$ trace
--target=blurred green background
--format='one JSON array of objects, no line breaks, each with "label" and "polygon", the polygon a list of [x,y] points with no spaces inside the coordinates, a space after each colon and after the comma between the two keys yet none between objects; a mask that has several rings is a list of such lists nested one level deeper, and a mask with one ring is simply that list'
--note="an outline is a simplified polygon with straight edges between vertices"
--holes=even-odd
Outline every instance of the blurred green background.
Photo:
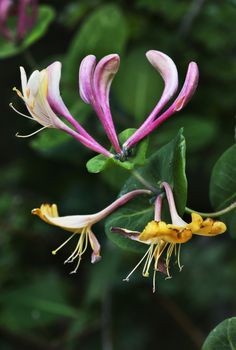
[{"label": "blurred green background", "polygon": [[187,144],[188,206],[199,211],[212,211],[208,195],[211,171],[219,156],[235,142],[236,26],[236,1],[139,0],[110,2],[102,0],[58,1],[44,1],[55,9],[56,16],[45,36],[24,52],[16,56],[0,60],[1,94],[1,110],[0,227],[0,349],[71,350],[78,349],[89,350],[172,349],[199,349],[210,330],[221,321],[236,314],[236,266],[235,241],[227,234],[214,239],[196,238],[182,248],[183,272],[173,272],[173,278],[167,281],[159,275],[156,294],[152,293],[151,282],[135,274],[129,283],[121,282],[141,256],[122,251],[104,238],[104,222],[94,228],[102,244],[102,261],[95,265],[90,265],[90,251],[85,255],[77,275],[70,275],[71,266],[62,264],[71,251],[68,245],[55,258],[50,252],[66,238],[65,232],[42,222],[30,214],[31,209],[44,202],[57,203],[60,211],[63,215],[92,213],[101,209],[115,199],[127,175],[124,169],[118,171],[115,178],[106,172],[98,175],[86,172],[86,162],[94,154],[70,138],[56,130],[48,130],[30,139],[18,139],[14,136],[17,131],[24,134],[34,131],[37,126],[14,113],[9,107],[10,101],[24,112],[24,108],[12,91],[12,86],[20,87],[19,65],[23,65],[29,74],[33,69],[45,67],[55,60],[63,61],[61,93],[70,110],[97,139],[109,147],[103,131],[90,107],[81,102],[78,92],[78,73],[80,61],[86,54],[93,53],[99,58],[106,54],[117,52],[121,57],[121,66],[112,86],[111,103],[114,119],[119,132],[129,127],[137,127],[157,102],[163,87],[161,79],[146,60],[145,52],[150,49],[160,50],[172,57],[178,67],[181,84],[184,79],[188,63],[193,60],[198,63],[200,71],[199,87],[191,102],[181,113],[174,116],[156,131],[151,138],[151,144],[157,148],[171,140],[183,125]]}]

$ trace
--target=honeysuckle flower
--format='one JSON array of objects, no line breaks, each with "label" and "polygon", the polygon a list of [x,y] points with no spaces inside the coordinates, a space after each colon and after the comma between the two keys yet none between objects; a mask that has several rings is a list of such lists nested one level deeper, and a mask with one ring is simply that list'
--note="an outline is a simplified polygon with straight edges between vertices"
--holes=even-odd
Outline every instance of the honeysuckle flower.
[{"label": "honeysuckle flower", "polygon": [[[0,0],[0,32],[5,38],[9,40],[18,42],[22,41],[32,28],[36,21],[38,12],[38,0],[20,0],[16,1],[10,0]],[[14,16],[17,21],[15,32],[10,29],[8,25],[8,20]]]},{"label": "honeysuckle flower", "polygon": [[119,207],[123,205],[135,197],[139,195],[147,194],[151,194],[151,191],[141,189],[132,191],[120,197],[107,207],[95,214],[85,215],[59,216],[56,204],[42,204],[40,208],[34,209],[32,210],[32,214],[38,215],[41,219],[48,223],[52,225],[57,226],[65,230],[73,233],[65,242],[56,249],[51,252],[55,254],[71,240],[74,236],[79,235],[78,241],[74,250],[65,263],[70,263],[77,260],[76,266],[72,273],[76,272],[80,264],[82,256],[85,252],[89,242],[92,249],[91,263],[94,263],[100,260],[100,245],[97,239],[92,230],[92,226],[103,219]]},{"label": "honeysuckle flower", "polygon": [[[40,71],[36,70],[32,73],[28,80],[24,68],[20,66],[21,78],[22,92],[15,88],[13,89],[24,102],[31,116],[27,116],[19,112],[11,105],[14,110],[20,114],[39,123],[42,127],[42,128],[28,136],[16,135],[20,137],[26,137],[31,136],[45,128],[54,128],[59,129],[71,135],[72,136],[84,145],[89,148],[108,157],[112,157],[112,154],[102,146],[88,134],[84,128],[74,119],[65,105],[60,95],[59,85],[61,74],[61,62],[55,62],[44,69]],[[71,128],[62,121],[58,116],[58,115],[62,116],[71,124],[74,129]]]},{"label": "honeysuckle flower", "polygon": [[145,137],[172,115],[182,109],[186,105],[193,95],[197,87],[199,74],[197,64],[194,62],[190,62],[187,72],[184,84],[178,96],[169,108],[164,112],[160,114],[163,108],[170,100],[174,95],[178,87],[178,75],[176,66],[172,59],[160,51],[150,50],[146,54],[148,60],[160,74],[164,80],[165,86],[161,98],[146,120],[122,146],[123,152],[127,152],[127,150],[135,145],[139,141]]},{"label": "honeysuckle flower", "polygon": [[141,243],[149,245],[149,247],[143,257],[135,267],[128,275],[125,280],[128,281],[131,275],[145,259],[145,262],[142,273],[144,277],[148,277],[150,268],[154,260],[153,286],[153,291],[155,291],[155,284],[156,272],[160,270],[160,259],[166,251],[165,263],[165,267],[168,278],[171,278],[169,269],[170,261],[173,252],[177,257],[177,261],[180,271],[182,268],[180,261],[180,252],[181,244],[188,242],[192,237],[193,234],[211,237],[225,232],[227,228],[223,222],[214,220],[210,218],[204,219],[197,213],[192,213],[192,221],[189,223],[185,222],[178,214],[176,208],[172,190],[168,183],[164,182],[161,184],[164,187],[171,217],[172,223],[169,224],[161,220],[162,194],[158,196],[155,202],[155,211],[154,220],[148,222],[146,226],[142,232],[133,231],[122,228],[112,228],[112,231],[122,234],[131,239]]},{"label": "honeysuckle flower", "polygon": [[110,87],[113,79],[118,70],[120,62],[120,57],[116,54],[111,54],[104,57],[96,64],[96,57],[93,55],[89,55],[84,58],[81,63],[79,73],[79,87],[80,95],[84,102],[91,105],[99,118],[109,139],[115,150],[119,155],[121,152],[121,150],[118,139],[115,129],[110,109],[109,101],[109,97]]}]

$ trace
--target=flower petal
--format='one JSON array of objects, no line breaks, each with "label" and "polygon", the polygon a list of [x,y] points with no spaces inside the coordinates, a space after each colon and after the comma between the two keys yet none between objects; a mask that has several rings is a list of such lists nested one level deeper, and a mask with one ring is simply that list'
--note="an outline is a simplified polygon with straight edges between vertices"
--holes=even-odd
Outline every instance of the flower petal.
[{"label": "flower petal", "polygon": [[51,204],[42,204],[40,208],[34,209],[32,210],[32,214],[37,215],[43,220],[48,223],[62,228],[66,230],[71,232],[75,232],[79,233],[84,227],[88,225],[92,225],[93,222],[94,224],[94,216],[96,215],[80,215],[62,216],[58,216],[57,206],[55,204],[49,205]]},{"label": "flower petal", "polygon": [[173,104],[172,107],[173,105],[174,112],[180,111],[188,102],[192,97],[197,87],[199,78],[199,72],[197,64],[195,62],[191,62],[189,65],[184,84],[177,98]]},{"label": "flower petal", "polygon": [[61,62],[57,61],[47,67],[48,77],[48,91],[47,98],[50,105],[53,110],[57,113],[63,116],[65,116],[70,115],[70,114],[61,97],[60,92],[59,86],[61,77]]},{"label": "flower petal", "polygon": [[118,138],[115,129],[110,109],[109,101],[109,97],[110,87],[113,79],[118,70],[120,62],[119,55],[115,54],[111,54],[102,58],[98,63],[95,69],[93,82],[94,84],[94,96],[95,102],[93,105],[103,125],[108,137],[109,138],[117,153],[121,153]]},{"label": "flower petal", "polygon": [[80,65],[79,74],[79,89],[80,95],[83,101],[88,104],[92,103],[93,97],[93,76],[96,63],[96,57],[93,55],[87,55],[82,61]]},{"label": "flower petal", "polygon": [[174,95],[178,87],[178,74],[177,69],[175,64],[171,58],[165,54],[159,51],[151,50],[146,53],[147,58],[154,68],[159,72],[162,77],[164,81],[165,85],[162,95],[158,103],[151,114],[152,114],[153,119],[165,105]]},{"label": "flower petal", "polygon": [[91,247],[93,251],[91,257],[91,263],[95,263],[101,260],[101,256],[100,253],[101,247],[96,237],[92,231],[90,230],[89,229],[88,235]]}]

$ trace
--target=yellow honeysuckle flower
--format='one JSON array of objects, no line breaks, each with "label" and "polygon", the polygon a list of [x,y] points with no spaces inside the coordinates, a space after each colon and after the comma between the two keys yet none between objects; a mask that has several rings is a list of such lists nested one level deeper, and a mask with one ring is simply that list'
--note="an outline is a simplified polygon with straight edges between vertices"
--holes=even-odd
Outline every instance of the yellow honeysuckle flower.
[{"label": "yellow honeysuckle flower", "polygon": [[128,201],[138,195],[145,194],[150,194],[151,192],[147,190],[139,189],[141,190],[135,190],[127,193],[116,200],[106,208],[94,214],[84,215],[59,216],[57,206],[56,204],[43,204],[38,208],[32,210],[32,214],[37,215],[44,221],[50,224],[61,228],[65,230],[73,233],[69,238],[56,249],[52,251],[54,255],[71,240],[74,236],[79,234],[79,238],[74,250],[67,260],[65,260],[65,263],[70,263],[77,260],[77,264],[75,268],[72,272],[73,273],[77,272],[77,270],[80,264],[82,256],[85,252],[88,246],[89,242],[92,249],[91,263],[94,263],[100,260],[100,245],[97,239],[92,230],[92,226],[107,216],[112,212],[119,207],[123,205]]},{"label": "yellow honeysuckle flower", "polygon": [[[144,277],[148,277],[151,264],[154,259],[153,290],[155,292],[155,279],[157,271],[164,270],[167,275],[167,278],[171,278],[169,270],[170,259],[173,253],[177,256],[177,261],[180,271],[182,268],[180,261],[180,252],[181,244],[189,241],[192,237],[192,235],[213,236],[226,232],[226,226],[223,222],[214,220],[210,218],[204,219],[197,213],[191,213],[192,221],[189,223],[185,222],[178,214],[176,208],[172,191],[168,183],[163,182],[163,186],[165,190],[170,212],[172,223],[169,224],[161,220],[162,195],[158,196],[155,203],[155,214],[154,219],[148,223],[142,232],[132,231],[121,228],[112,228],[112,232],[117,232],[123,234],[133,240],[149,245],[148,249],[143,257],[125,279],[127,282],[132,274],[141,263],[145,260],[144,268],[142,273]],[[166,252],[165,265],[164,269],[160,262],[160,259],[164,252]]]}]

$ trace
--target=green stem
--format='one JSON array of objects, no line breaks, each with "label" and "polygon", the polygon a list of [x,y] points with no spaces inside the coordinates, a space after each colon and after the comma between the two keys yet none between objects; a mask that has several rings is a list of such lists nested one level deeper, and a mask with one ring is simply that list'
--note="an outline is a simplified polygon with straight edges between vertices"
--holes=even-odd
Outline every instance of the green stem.
[{"label": "green stem", "polygon": [[185,212],[190,214],[194,212],[197,213],[203,217],[217,217],[225,214],[231,211],[236,208],[236,202],[234,202],[227,207],[219,211],[210,213],[204,213],[196,211],[187,207],[185,208]]},{"label": "green stem", "polygon": [[158,193],[158,190],[153,186],[145,179],[144,179],[142,175],[135,170],[132,170],[131,172],[134,177],[142,184],[148,189],[152,191],[154,193]]}]

